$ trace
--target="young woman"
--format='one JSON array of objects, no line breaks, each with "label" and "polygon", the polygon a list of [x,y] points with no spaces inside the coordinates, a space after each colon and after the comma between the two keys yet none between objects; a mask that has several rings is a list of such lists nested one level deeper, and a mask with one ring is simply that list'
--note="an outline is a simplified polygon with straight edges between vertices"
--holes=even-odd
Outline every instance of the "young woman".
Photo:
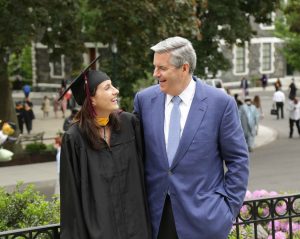
[{"label": "young woman", "polygon": [[76,101],[82,107],[75,118],[75,122],[63,136],[61,151],[60,170],[61,204],[61,239],[68,239],[146,239],[151,238],[146,199],[142,155],[142,147],[139,122],[133,114],[119,111],[117,99],[119,92],[112,84],[111,79],[102,71],[88,71],[74,81],[70,86]]}]

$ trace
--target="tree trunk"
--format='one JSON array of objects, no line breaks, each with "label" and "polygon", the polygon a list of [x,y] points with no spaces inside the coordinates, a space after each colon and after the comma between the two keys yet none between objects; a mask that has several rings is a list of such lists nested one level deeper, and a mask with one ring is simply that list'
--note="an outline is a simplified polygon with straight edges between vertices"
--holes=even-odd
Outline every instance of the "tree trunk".
[{"label": "tree trunk", "polygon": [[8,77],[8,64],[6,54],[2,51],[0,51],[0,98],[1,96],[0,105],[0,120],[5,121],[11,121],[18,125],[16,115],[14,102],[12,96],[12,92],[10,84]]}]

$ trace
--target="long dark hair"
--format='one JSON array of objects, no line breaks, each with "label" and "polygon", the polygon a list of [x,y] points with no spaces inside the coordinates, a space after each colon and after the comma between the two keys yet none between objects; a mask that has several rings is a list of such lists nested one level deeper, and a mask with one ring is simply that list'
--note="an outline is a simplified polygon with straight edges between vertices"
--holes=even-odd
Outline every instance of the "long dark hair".
[{"label": "long dark hair", "polygon": [[[89,144],[93,149],[97,150],[103,148],[104,144],[104,140],[101,136],[100,134],[100,130],[98,130],[102,127],[98,125],[97,124],[93,115],[89,108],[89,102],[90,100],[87,96],[82,106],[82,107],[76,115],[74,119],[75,122],[78,122],[79,126],[80,129],[82,133],[86,138]],[[117,109],[117,111],[112,112],[109,117],[109,121],[108,126],[109,126],[111,130],[120,130],[120,124],[119,115],[121,111]]]}]

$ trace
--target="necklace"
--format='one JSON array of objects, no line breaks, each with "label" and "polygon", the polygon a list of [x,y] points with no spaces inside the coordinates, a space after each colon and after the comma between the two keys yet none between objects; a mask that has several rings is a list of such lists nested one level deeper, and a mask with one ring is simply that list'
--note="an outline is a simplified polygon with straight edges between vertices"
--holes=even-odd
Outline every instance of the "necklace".
[{"label": "necklace", "polygon": [[105,142],[107,142],[106,129],[106,127],[109,121],[109,117],[97,117],[96,115],[95,119],[99,126],[101,126],[101,127],[103,130],[103,138]]}]

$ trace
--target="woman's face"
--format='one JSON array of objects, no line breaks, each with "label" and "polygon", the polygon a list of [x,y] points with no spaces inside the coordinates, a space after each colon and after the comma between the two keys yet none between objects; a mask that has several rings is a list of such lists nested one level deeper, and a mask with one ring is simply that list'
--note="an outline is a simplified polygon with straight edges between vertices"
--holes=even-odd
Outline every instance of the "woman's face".
[{"label": "woman's face", "polygon": [[108,80],[104,81],[98,85],[94,96],[91,97],[92,104],[94,108],[97,115],[97,116],[102,117],[108,117],[113,111],[118,109],[119,108],[118,104],[118,100],[117,97],[119,93],[118,89],[115,88],[112,84],[111,80]]}]

